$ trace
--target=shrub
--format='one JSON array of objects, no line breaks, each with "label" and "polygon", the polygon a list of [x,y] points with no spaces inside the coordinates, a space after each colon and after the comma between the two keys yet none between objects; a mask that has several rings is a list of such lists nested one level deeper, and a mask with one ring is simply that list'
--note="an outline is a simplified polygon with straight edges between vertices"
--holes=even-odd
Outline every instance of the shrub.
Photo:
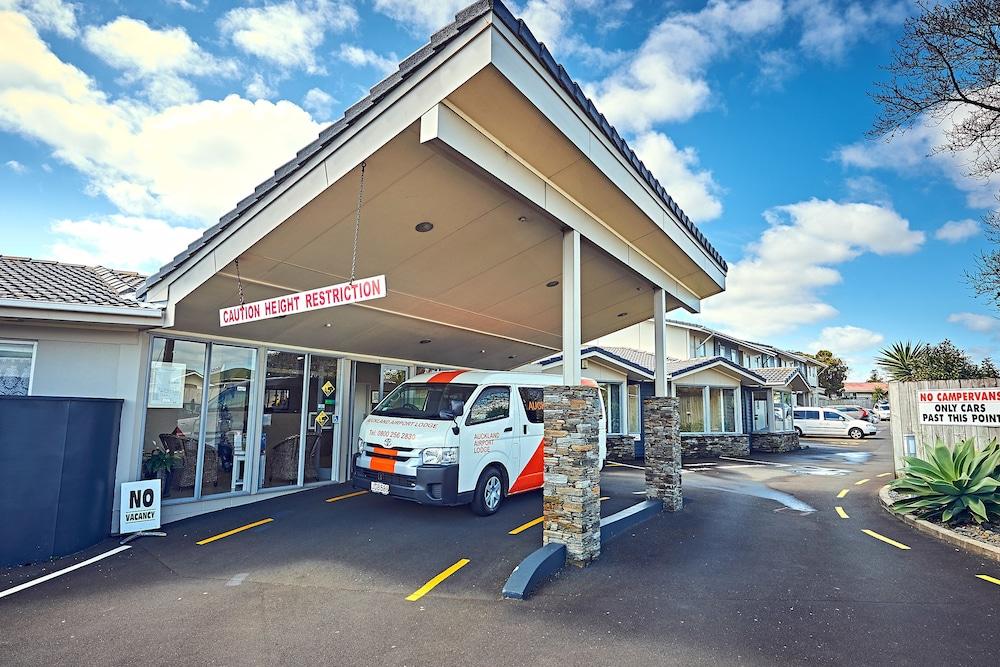
[{"label": "shrub", "polygon": [[995,439],[982,451],[976,450],[974,440],[968,439],[957,443],[953,450],[938,442],[926,460],[916,457],[906,457],[903,476],[891,483],[890,488],[905,496],[893,503],[892,509],[899,513],[910,513],[926,518],[936,519],[946,523],[959,522],[970,518],[978,524],[993,519],[1000,519],[1000,447]]}]

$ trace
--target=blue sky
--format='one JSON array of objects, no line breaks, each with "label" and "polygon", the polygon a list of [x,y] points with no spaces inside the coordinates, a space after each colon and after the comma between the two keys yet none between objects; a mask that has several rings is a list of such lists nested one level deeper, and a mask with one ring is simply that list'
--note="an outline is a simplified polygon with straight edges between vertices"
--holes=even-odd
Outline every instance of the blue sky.
[{"label": "blue sky", "polygon": [[[892,0],[737,0],[674,2],[570,0],[523,0],[509,5],[557,55],[731,264],[728,293],[706,301],[697,320],[755,340],[808,351],[826,345],[849,360],[854,378],[865,376],[879,347],[896,339],[953,340],[979,357],[994,352],[1000,326],[986,303],[975,300],[963,277],[985,244],[978,219],[995,204],[996,185],[963,177],[961,158],[928,157],[943,129],[928,123],[887,143],[863,138],[877,109],[867,96],[900,32],[911,3]],[[71,2],[60,0],[0,0],[0,75],[0,253],[153,271],[308,142],[467,1],[354,0]]]}]

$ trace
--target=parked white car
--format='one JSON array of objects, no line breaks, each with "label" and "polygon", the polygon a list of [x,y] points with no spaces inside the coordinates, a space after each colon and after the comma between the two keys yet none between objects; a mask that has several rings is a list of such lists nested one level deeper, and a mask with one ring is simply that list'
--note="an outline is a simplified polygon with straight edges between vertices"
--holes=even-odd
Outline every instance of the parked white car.
[{"label": "parked white car", "polygon": [[855,418],[838,410],[828,408],[808,407],[794,409],[794,426],[799,436],[838,437],[849,437],[853,439],[861,439],[869,435],[875,435],[877,431],[876,426],[869,421]]},{"label": "parked white car", "polygon": [[882,420],[888,421],[891,417],[891,412],[890,407],[888,403],[882,403],[874,405],[873,412]]}]

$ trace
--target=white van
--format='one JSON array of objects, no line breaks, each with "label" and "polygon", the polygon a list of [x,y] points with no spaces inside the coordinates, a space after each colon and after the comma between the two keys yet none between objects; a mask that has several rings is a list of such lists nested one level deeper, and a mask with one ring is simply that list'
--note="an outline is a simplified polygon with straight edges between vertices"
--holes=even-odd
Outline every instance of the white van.
[{"label": "white van", "polygon": [[809,407],[796,407],[793,416],[794,427],[800,436],[808,436],[849,437],[853,439],[861,439],[868,435],[875,435],[877,430],[874,424],[867,420],[858,419],[848,414],[833,408]]},{"label": "white van", "polygon": [[[495,514],[505,496],[537,489],[543,485],[544,387],[562,384],[560,375],[481,371],[445,371],[423,374],[406,381],[384,398],[364,421],[360,430],[359,451],[354,458],[352,482],[353,487],[431,505],[457,505],[471,503],[473,511],[481,515]],[[606,453],[606,419],[602,402],[599,429],[599,454],[602,467]],[[583,384],[597,387],[597,382],[585,378]]]}]

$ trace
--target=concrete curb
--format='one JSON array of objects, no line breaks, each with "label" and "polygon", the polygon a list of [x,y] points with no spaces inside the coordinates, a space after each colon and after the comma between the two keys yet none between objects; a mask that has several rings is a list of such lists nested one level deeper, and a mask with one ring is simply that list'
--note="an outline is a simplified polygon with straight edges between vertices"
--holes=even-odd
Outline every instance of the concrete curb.
[{"label": "concrete curb", "polygon": [[953,531],[910,514],[903,515],[895,512],[890,508],[891,501],[888,495],[889,485],[884,485],[879,491],[878,497],[880,505],[892,516],[924,533],[979,556],[1000,562],[1000,548],[962,535]]},{"label": "concrete curb", "polygon": [[[524,600],[529,598],[541,584],[565,566],[566,558],[566,546],[558,543],[550,543],[532,552],[515,568],[503,587],[502,594],[504,599]],[[658,499],[643,501],[607,517],[601,519],[600,528],[602,546],[606,543],[637,525],[650,519],[663,511],[663,501]]]}]

